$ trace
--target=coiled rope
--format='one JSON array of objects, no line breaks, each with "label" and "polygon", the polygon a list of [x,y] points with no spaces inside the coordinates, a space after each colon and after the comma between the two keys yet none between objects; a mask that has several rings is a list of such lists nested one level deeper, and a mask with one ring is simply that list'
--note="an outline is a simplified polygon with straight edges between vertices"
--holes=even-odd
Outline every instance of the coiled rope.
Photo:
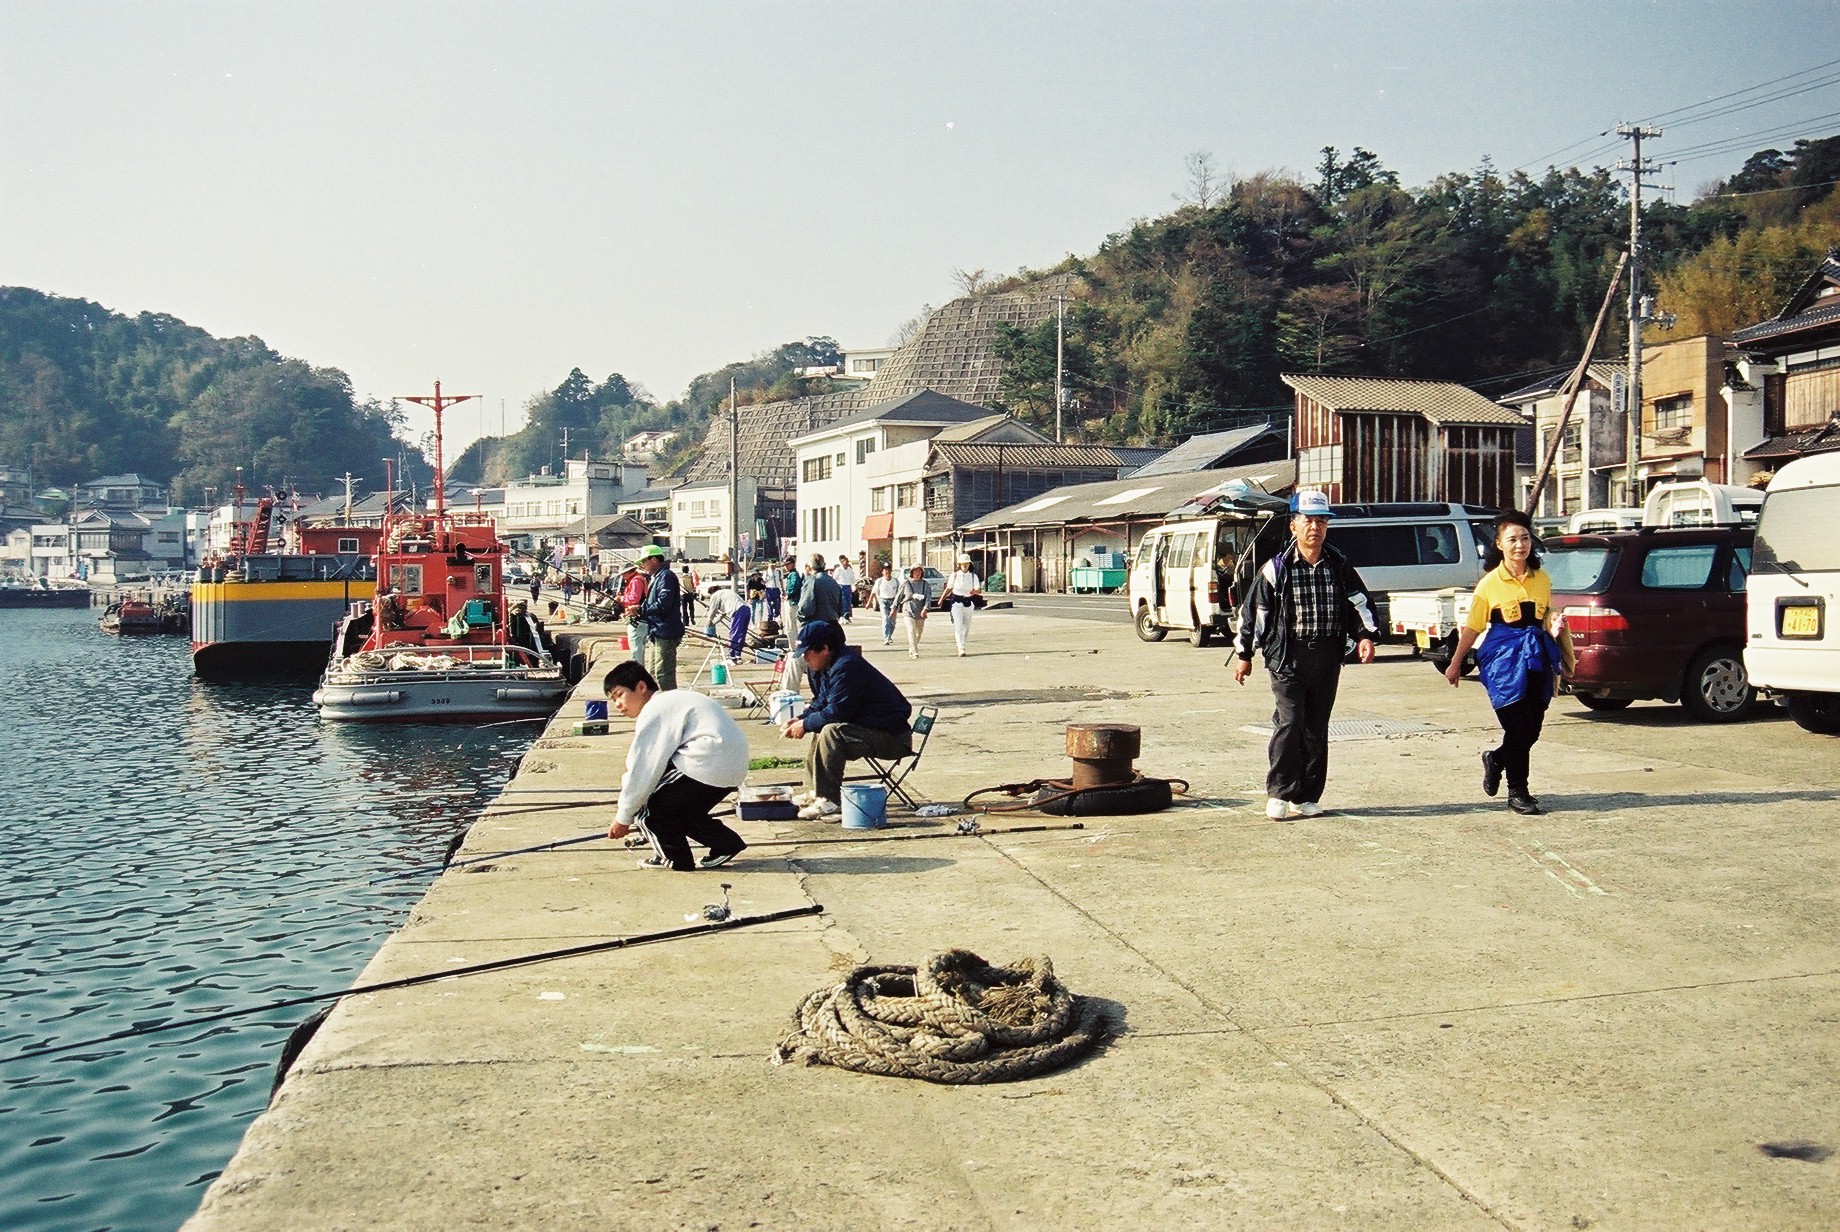
[{"label": "coiled rope", "polygon": [[929,956],[916,966],[873,965],[857,967],[842,983],[806,995],[794,1012],[794,1027],[776,1046],[773,1063],[826,1064],[857,1072],[959,1085],[1017,1080],[1057,1069],[1088,1053],[1106,1037],[1110,1024],[1090,999],[1075,996],[1055,978],[1050,958],[1021,959],[1009,967],[994,966],[968,950],[951,949]]},{"label": "coiled rope", "polygon": [[[1190,785],[1185,779],[1148,776],[1136,771],[1128,783],[1075,787],[1071,781],[1042,778],[979,789],[966,796],[961,806],[972,812],[989,813],[1036,811],[1059,816],[1108,816],[1153,812],[1170,807],[1174,794],[1186,795]],[[978,797],[1000,795],[1011,798],[1009,803],[977,803]]]}]

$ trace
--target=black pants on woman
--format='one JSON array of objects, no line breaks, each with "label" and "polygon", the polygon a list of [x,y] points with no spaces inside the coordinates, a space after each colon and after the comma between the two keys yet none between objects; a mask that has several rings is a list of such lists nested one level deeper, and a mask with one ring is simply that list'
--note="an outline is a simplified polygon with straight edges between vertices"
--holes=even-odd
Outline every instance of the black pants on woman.
[{"label": "black pants on woman", "polygon": [[1540,737],[1544,716],[1550,703],[1551,679],[1549,673],[1529,673],[1521,699],[1494,711],[1503,730],[1503,739],[1492,755],[1495,764],[1503,772],[1510,794],[1525,794],[1528,790],[1531,749]]},{"label": "black pants on woman", "polygon": [[710,810],[735,788],[711,786],[682,774],[671,766],[637,817],[656,855],[678,871],[692,871],[696,866],[687,839],[706,846],[712,855],[738,853],[746,847],[745,841],[733,830],[710,816]]}]

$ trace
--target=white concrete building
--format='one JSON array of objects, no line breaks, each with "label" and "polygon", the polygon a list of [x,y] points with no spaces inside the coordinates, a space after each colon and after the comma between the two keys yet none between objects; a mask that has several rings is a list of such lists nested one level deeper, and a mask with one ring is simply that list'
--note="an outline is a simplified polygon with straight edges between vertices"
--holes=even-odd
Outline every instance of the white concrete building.
[{"label": "white concrete building", "polygon": [[987,408],[926,390],[897,400],[873,406],[790,441],[797,467],[797,533],[801,560],[815,553],[828,559],[867,550],[873,560],[886,556],[897,567],[921,563],[921,543],[927,527],[920,488],[930,442],[945,430],[981,424],[985,430],[1023,433],[1030,442],[1047,439]]},{"label": "white concrete building", "polygon": [[738,551],[742,559],[751,558],[757,546],[756,508],[758,501],[758,480],[744,475],[736,485],[740,515],[738,536],[736,520],[732,514],[730,484],[726,478],[681,485],[671,491],[669,532],[671,551],[692,560],[712,560],[731,550]]},{"label": "white concrete building", "polygon": [[646,467],[615,461],[568,459],[562,474],[544,473],[504,484],[503,512],[499,520],[500,536],[517,548],[584,566],[591,552],[588,539],[590,517],[615,514],[619,500],[647,486]]}]

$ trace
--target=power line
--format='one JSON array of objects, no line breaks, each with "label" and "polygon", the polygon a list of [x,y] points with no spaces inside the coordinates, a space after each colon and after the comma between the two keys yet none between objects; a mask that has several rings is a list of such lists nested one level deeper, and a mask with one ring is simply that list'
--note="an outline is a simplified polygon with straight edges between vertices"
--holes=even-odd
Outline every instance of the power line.
[{"label": "power line", "polygon": [[[1704,106],[1708,106],[1749,93],[1840,65],[1840,59],[1835,59],[1802,70],[1765,81],[1675,109],[1642,118],[1643,122],[1651,124],[1678,116]],[[1679,121],[1676,126],[1694,121]]]}]

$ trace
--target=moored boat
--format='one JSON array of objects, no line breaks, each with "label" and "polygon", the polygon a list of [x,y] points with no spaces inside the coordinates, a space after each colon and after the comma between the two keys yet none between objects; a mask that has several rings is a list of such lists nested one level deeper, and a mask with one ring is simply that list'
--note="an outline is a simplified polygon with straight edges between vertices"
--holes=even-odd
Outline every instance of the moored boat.
[{"label": "moored boat", "polygon": [[268,671],[309,671],[324,664],[338,624],[356,601],[373,599],[375,590],[374,554],[380,533],[376,527],[338,525],[295,528],[293,544],[270,545],[269,524],[273,498],[258,500],[253,518],[242,520],[240,486],[229,549],[201,564],[191,588],[192,653],[195,672],[204,677]]},{"label": "moored boat", "polygon": [[470,396],[443,396],[437,381],[433,398],[414,399],[435,408],[436,461],[433,512],[393,512],[386,519],[375,562],[379,587],[374,602],[357,602],[341,623],[328,666],[314,697],[323,718],[352,721],[482,720],[545,716],[558,708],[569,688],[564,672],[543,645],[529,616],[513,612],[504,593],[506,545],[498,539],[495,520],[485,513],[448,510],[441,473],[441,410]]},{"label": "moored boat", "polygon": [[169,614],[145,597],[128,595],[109,603],[98,623],[103,632],[118,635],[149,635],[169,632]]}]

